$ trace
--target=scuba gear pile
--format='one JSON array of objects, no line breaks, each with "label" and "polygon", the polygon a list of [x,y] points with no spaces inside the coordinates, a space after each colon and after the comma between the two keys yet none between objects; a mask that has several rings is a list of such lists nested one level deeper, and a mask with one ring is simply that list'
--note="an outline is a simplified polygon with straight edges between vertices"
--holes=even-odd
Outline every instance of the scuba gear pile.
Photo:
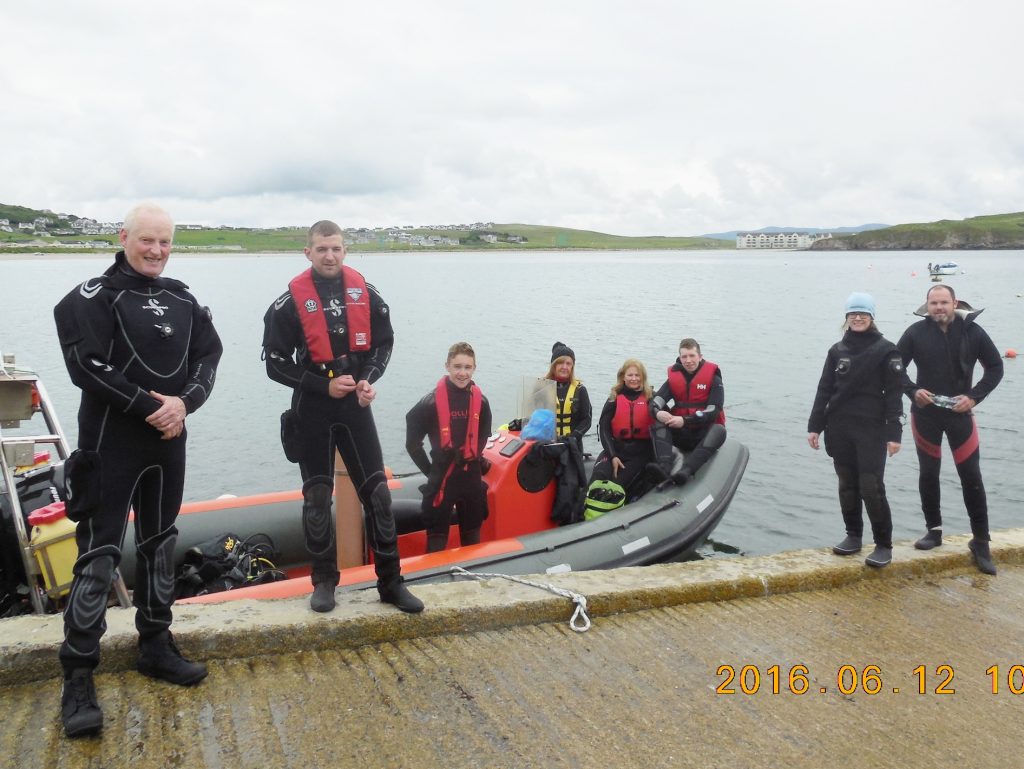
[{"label": "scuba gear pile", "polygon": [[274,561],[278,555],[271,538],[265,534],[255,534],[243,540],[236,535],[230,533],[206,541],[187,550],[175,581],[175,599],[212,593],[285,579],[287,575],[275,566]]}]

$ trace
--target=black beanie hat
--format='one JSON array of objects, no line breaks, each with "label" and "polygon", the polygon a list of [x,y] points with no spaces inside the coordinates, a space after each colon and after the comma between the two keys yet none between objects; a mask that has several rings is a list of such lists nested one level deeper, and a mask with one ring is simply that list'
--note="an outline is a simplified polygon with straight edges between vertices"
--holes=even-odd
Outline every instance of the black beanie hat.
[{"label": "black beanie hat", "polygon": [[554,362],[556,359],[567,356],[575,362],[575,355],[574,351],[562,342],[557,342],[553,344],[550,362]]}]

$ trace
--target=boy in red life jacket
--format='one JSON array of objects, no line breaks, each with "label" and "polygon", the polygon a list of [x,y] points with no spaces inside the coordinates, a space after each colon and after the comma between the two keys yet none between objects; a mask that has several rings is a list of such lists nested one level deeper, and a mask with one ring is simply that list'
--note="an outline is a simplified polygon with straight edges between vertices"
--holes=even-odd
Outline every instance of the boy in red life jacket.
[{"label": "boy in red life jacket", "polygon": [[[724,389],[721,372],[718,366],[702,357],[699,343],[693,338],[685,338],[680,342],[678,359],[668,370],[668,378],[654,396],[653,402],[656,420],[668,428],[672,444],[681,451],[688,453],[681,469],[671,476],[672,481],[681,485],[689,481],[725,441]],[[649,467],[652,473],[668,477],[661,465],[653,464]]]},{"label": "boy in red life jacket", "polygon": [[[444,550],[448,542],[451,511],[456,502],[460,502],[459,515],[460,542],[462,546],[480,543],[480,527],[487,514],[486,487],[482,479],[482,450],[491,431],[491,413],[488,402],[472,379],[476,367],[475,352],[467,342],[457,342],[450,347],[445,365],[447,373],[406,415],[407,427],[406,448],[413,461],[428,479],[422,490],[424,494],[422,509],[427,526],[427,553]],[[431,450],[429,458],[423,447],[423,438],[429,436]]]},{"label": "boy in red life jacket", "polygon": [[373,554],[380,600],[412,614],[423,610],[423,603],[408,591],[401,577],[396,528],[380,445],[370,405],[376,394],[373,384],[383,375],[391,355],[393,334],[388,305],[357,271],[343,264],[346,254],[342,232],[336,223],[325,220],[311,226],[304,251],[312,267],[294,278],[266,313],[263,344],[268,377],[292,389],[291,408],[283,422],[282,437],[287,457],[299,464],[303,485],[302,526],[312,561],[313,594],[310,603],[312,610],[325,613],[335,608],[335,590],[340,578],[337,562],[335,525],[332,508],[334,450],[339,451],[365,511],[366,531]]}]

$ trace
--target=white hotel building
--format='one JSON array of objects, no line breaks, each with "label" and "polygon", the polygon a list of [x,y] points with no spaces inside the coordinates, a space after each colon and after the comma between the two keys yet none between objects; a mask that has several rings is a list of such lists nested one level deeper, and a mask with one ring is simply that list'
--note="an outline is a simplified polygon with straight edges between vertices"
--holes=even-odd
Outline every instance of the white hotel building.
[{"label": "white hotel building", "polygon": [[817,234],[793,231],[793,232],[760,233],[756,232],[738,232],[736,238],[736,248],[741,249],[806,249],[817,240],[823,238],[832,238],[831,233]]}]

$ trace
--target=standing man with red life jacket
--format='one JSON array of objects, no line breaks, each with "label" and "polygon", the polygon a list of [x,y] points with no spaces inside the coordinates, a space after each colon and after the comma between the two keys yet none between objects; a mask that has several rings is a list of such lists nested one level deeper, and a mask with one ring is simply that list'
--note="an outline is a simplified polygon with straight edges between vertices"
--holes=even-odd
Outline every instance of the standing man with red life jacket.
[{"label": "standing man with red life jacket", "polygon": [[[654,396],[653,407],[656,420],[669,429],[672,444],[687,455],[681,469],[671,476],[672,481],[680,485],[687,483],[714,454],[725,440],[724,388],[720,369],[716,364],[702,357],[699,343],[694,338],[684,338],[680,343],[678,360],[668,369],[668,378]],[[661,465],[653,464],[649,468],[655,475],[659,471],[668,478]]]},{"label": "standing man with red life jacket", "polygon": [[306,545],[312,557],[313,611],[328,612],[335,607],[335,589],[340,579],[332,505],[334,449],[338,449],[365,511],[367,537],[373,552],[380,600],[407,612],[421,612],[424,604],[408,591],[401,576],[395,523],[379,440],[370,406],[376,395],[373,385],[384,373],[392,352],[393,334],[388,305],[357,271],[343,264],[346,254],[342,231],[334,222],[323,220],[310,227],[304,252],[313,266],[289,282],[289,289],[272,304],[265,316],[264,351],[268,377],[293,389],[291,408],[282,418],[282,440],[287,458],[298,463],[303,481],[303,523]]},{"label": "standing man with red life jacket", "polygon": [[[457,342],[449,348],[445,365],[447,373],[406,415],[407,427],[406,448],[413,461],[428,479],[423,489],[422,511],[427,525],[427,553],[444,550],[448,542],[451,512],[454,505],[460,502],[459,519],[460,541],[461,546],[480,543],[480,528],[488,513],[485,484],[482,479],[482,451],[491,432],[491,413],[488,401],[472,378],[476,368],[475,352],[468,342]],[[423,447],[423,437],[429,437],[431,449],[429,458]]]}]

